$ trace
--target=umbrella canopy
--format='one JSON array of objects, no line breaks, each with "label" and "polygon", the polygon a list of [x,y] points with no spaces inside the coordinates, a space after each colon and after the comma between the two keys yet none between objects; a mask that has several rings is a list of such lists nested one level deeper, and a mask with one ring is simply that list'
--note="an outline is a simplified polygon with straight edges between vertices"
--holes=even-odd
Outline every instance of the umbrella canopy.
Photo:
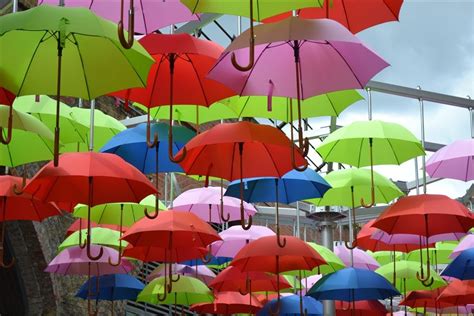
[{"label": "umbrella canopy", "polygon": [[461,252],[444,270],[441,275],[445,276],[454,277],[461,280],[474,280],[474,248],[470,248],[472,249],[467,249]]},{"label": "umbrella canopy", "polygon": [[85,299],[114,301],[119,300],[135,300],[140,292],[144,289],[145,285],[134,277],[127,274],[107,274],[109,275],[94,276],[83,284],[75,296]]},{"label": "umbrella canopy", "polygon": [[[91,229],[92,235],[91,239],[91,243],[93,244],[106,246],[115,249],[120,249],[120,243],[119,241],[121,233],[118,231],[106,228],[96,227]],[[83,236],[87,236],[87,229],[83,229],[73,233],[66,238],[58,247],[58,252],[60,252],[67,248],[72,247],[79,246],[84,237],[79,237],[79,233]],[[124,247],[129,243],[123,242]]]},{"label": "umbrella canopy", "polygon": [[[301,271],[303,277],[318,274],[316,275],[322,274],[326,274],[331,273],[346,267],[345,263],[331,250],[321,245],[311,242],[306,243],[313,248],[316,252],[320,254],[322,258],[326,261],[327,264],[321,265],[309,272],[307,271]],[[290,273],[293,275],[298,275],[300,271],[295,271]],[[285,274],[291,274],[286,272]]]},{"label": "umbrella canopy", "polygon": [[243,313],[246,314],[254,314],[263,307],[258,299],[254,296],[249,294],[245,295],[235,292],[222,292],[215,295],[214,302],[210,303],[206,303],[196,304],[191,306],[191,310],[201,314],[213,314],[226,315]]},{"label": "umbrella canopy", "polygon": [[[53,159],[53,140],[54,136],[51,132],[41,121],[34,117],[25,113],[16,110],[9,106],[0,105],[0,126],[4,127],[8,127],[9,112],[12,111],[12,132],[14,136],[8,145],[4,145],[0,146],[0,165],[14,167],[28,163]],[[3,136],[3,140],[8,138],[8,131],[2,128],[0,132]]]},{"label": "umbrella canopy", "polygon": [[466,181],[474,180],[474,167],[470,165],[474,155],[474,139],[467,139],[465,140],[458,140],[440,149],[429,158],[426,164],[426,172],[433,178],[443,178],[456,179]]},{"label": "umbrella canopy", "polygon": [[113,258],[114,262],[119,258],[119,253],[115,250],[111,248],[94,245],[91,245],[91,251],[94,253],[98,253],[102,248],[104,255],[96,260],[89,259],[86,248],[85,250],[78,246],[67,248],[56,256],[48,265],[45,270],[45,272],[54,273],[64,275],[89,275],[120,274],[126,274],[134,268],[132,264],[127,259],[121,259],[119,265],[115,266],[109,264],[108,258]]},{"label": "umbrella canopy", "polygon": [[448,303],[454,305],[452,306],[457,306],[471,304],[474,302],[474,280],[467,280],[463,281],[459,280],[454,280],[446,287],[438,297],[438,301],[441,303]]},{"label": "umbrella canopy", "polygon": [[431,290],[422,290],[412,291],[401,301],[400,301],[399,305],[405,305],[414,308],[420,307],[425,308],[441,308],[451,306],[451,304],[447,303],[442,303],[437,301],[438,296],[443,292],[446,286],[445,286]]},{"label": "umbrella canopy", "polygon": [[449,256],[453,259],[457,257],[461,252],[467,249],[474,248],[474,235],[470,234],[468,234],[463,238],[452,252],[453,253]]},{"label": "umbrella canopy", "polygon": [[367,253],[360,249],[356,248],[351,250],[342,245],[339,245],[334,248],[334,252],[343,262],[347,266],[351,266],[351,256],[352,258],[352,266],[359,269],[363,269],[374,270],[380,267],[379,263],[372,257]]},{"label": "umbrella canopy", "polygon": [[[196,215],[204,221],[215,223],[222,223],[226,221],[234,221],[240,219],[240,200],[234,197],[222,196],[223,189],[219,187],[212,187],[205,187],[188,190],[179,195],[173,202],[173,209],[177,211],[190,212]],[[244,203],[244,218],[247,219],[251,216],[255,215],[257,211],[254,206],[248,203]]]},{"label": "umbrella canopy", "polygon": [[[301,315],[300,298],[298,295],[290,295],[284,297],[280,299],[280,307],[275,307],[278,303],[277,299],[274,299],[266,304],[261,311],[256,314],[259,316],[275,315],[271,312],[278,308],[278,315],[284,315],[288,316],[293,315]],[[305,296],[302,299],[302,304],[303,310],[307,310],[303,315],[322,316],[323,314],[323,307],[322,303],[311,297]]]},{"label": "umbrella canopy", "polygon": [[[205,248],[186,247],[176,248],[170,248],[170,249],[157,246],[138,246],[134,247],[130,244],[124,249],[123,256],[136,259],[145,262],[154,262],[158,261],[165,262],[183,262],[200,258],[203,258],[209,251]],[[204,264],[202,261],[198,264]]]},{"label": "umbrella canopy", "polygon": [[[187,276],[191,276],[200,280],[206,284],[209,284],[217,275],[205,265],[197,265],[192,267],[188,265],[180,264],[172,264],[171,267],[172,274],[177,274]],[[151,272],[151,273],[147,275],[146,279],[148,282],[159,277],[165,276],[166,270],[166,265],[160,265]]]},{"label": "umbrella canopy", "polygon": [[337,300],[348,301],[371,300],[383,299],[399,295],[401,294],[382,276],[374,272],[369,270],[353,268],[352,267],[343,269],[327,275],[322,278],[308,291],[308,295],[320,300]]},{"label": "umbrella canopy", "polygon": [[211,292],[205,284],[199,280],[191,277],[181,276],[177,281],[173,283],[173,292],[168,295],[164,301],[159,300],[159,296],[164,293],[166,293],[166,282],[164,277],[154,279],[149,283],[137,297],[137,301],[163,305],[181,305],[188,306],[195,304],[213,301],[213,297]]},{"label": "umbrella canopy", "polygon": [[14,94],[7,90],[1,87],[0,88],[0,104],[3,105],[12,105],[14,101],[16,96]]},{"label": "umbrella canopy", "polygon": [[[87,227],[87,219],[83,218],[78,218],[80,219],[77,219],[70,225],[66,231],[66,237],[79,230],[81,230],[85,227]],[[119,225],[107,224],[98,224],[94,222],[91,221],[91,228],[97,227],[106,228],[118,231],[120,231],[120,227]],[[126,230],[126,227],[122,227],[122,232]]]},{"label": "umbrella canopy", "polygon": [[400,252],[396,251],[395,252],[391,251],[378,251],[374,252],[368,251],[366,252],[375,259],[380,265],[384,265],[395,261],[401,258],[404,255]]},{"label": "umbrella canopy", "polygon": [[[432,258],[434,264],[438,265],[443,264],[449,264],[452,260],[450,257],[450,255],[455,248],[459,242],[445,241],[447,242],[438,242],[429,249],[429,257]],[[422,251],[427,252],[424,250],[418,249],[407,253],[406,260],[413,261],[420,261],[426,260],[425,253],[421,254]]]},{"label": "umbrella canopy", "polygon": [[350,308],[350,304],[348,307],[346,302],[340,301],[336,301],[335,304],[336,312],[336,316],[387,316],[387,310],[383,304],[376,300],[364,300],[355,302],[355,309],[353,312]]},{"label": "umbrella canopy", "polygon": [[381,230],[376,229],[371,238],[389,245],[401,245],[399,244],[410,246],[417,245],[417,248],[420,249],[428,243],[428,247],[435,248],[435,243],[443,241],[455,241],[461,239],[468,234],[465,232],[453,232],[433,235],[427,238],[423,236],[415,234],[389,234]]}]

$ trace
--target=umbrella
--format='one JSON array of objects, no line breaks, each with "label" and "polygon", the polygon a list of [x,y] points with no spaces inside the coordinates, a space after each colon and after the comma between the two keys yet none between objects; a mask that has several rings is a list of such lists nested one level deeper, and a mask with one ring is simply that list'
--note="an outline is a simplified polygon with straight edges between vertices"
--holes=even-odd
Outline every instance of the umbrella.
[{"label": "umbrella", "polygon": [[[332,0],[332,2],[324,1],[323,5],[319,8],[305,8],[296,11],[299,18],[310,19],[329,18],[342,24],[353,33],[357,33],[371,27],[382,23],[399,20],[399,14],[404,0],[376,0],[368,1],[346,0]],[[290,13],[286,13],[277,16],[268,18],[263,22],[274,22],[292,15]]]},{"label": "umbrella", "polygon": [[[219,223],[221,224],[228,221],[240,220],[240,200],[236,198],[227,196],[223,196],[223,187],[204,187],[189,190],[182,193],[173,201],[173,208],[177,211],[189,212],[193,213],[203,220],[213,223]],[[252,216],[257,212],[254,206],[248,203],[244,203],[244,218],[247,219]]]},{"label": "umbrella", "polygon": [[[356,167],[369,166],[373,174],[373,165],[395,164],[399,165],[406,161],[418,156],[425,154],[424,150],[420,141],[408,130],[399,124],[380,121],[376,120],[354,122],[349,125],[339,129],[329,135],[316,150],[326,162],[334,162],[345,163]],[[368,206],[361,199],[361,204],[365,207],[369,207],[375,205],[375,192],[373,176],[371,176],[372,187],[371,192],[371,202]]]},{"label": "umbrella", "polygon": [[1,87],[0,88],[0,104],[3,105],[12,105],[14,101],[16,96],[14,94],[7,90]]},{"label": "umbrella", "polygon": [[211,259],[209,260],[204,260],[207,262],[204,262],[201,257],[201,259],[193,259],[191,260],[179,261],[183,264],[189,265],[190,266],[194,266],[205,265],[209,267],[220,269],[227,267],[229,262],[233,259],[229,257],[217,257],[213,256],[209,258]]},{"label": "umbrella", "polygon": [[[195,278],[200,280],[206,284],[209,284],[217,276],[214,272],[204,265],[197,265],[194,267],[182,264],[172,264],[171,267],[172,274],[178,274],[182,275],[195,277]],[[162,264],[156,268],[149,274],[147,275],[146,279],[148,282],[156,278],[165,276],[166,270],[166,265]]]},{"label": "umbrella", "polygon": [[[149,34],[139,41],[154,58],[155,62],[150,71],[146,88],[129,89],[113,93],[114,96],[140,103],[148,108],[164,105],[169,105],[168,157],[173,162],[180,162],[173,156],[173,139],[172,124],[174,111],[173,104],[187,104],[208,106],[217,101],[233,95],[233,92],[220,83],[206,78],[207,73],[224,48],[210,41],[198,39],[188,34],[175,34],[171,35],[155,34]],[[155,132],[153,141],[150,141],[150,113],[148,110],[147,137],[147,143],[150,148],[156,147],[158,140],[158,136]],[[186,156],[184,152],[181,160]]]},{"label": "umbrella", "polygon": [[[222,82],[240,95],[263,95],[269,97],[269,108],[271,108],[271,99],[272,95],[285,97],[296,98],[297,102],[299,147],[306,156],[309,149],[309,142],[307,138],[303,141],[303,133],[301,119],[301,100],[314,96],[334,91],[363,88],[372,77],[389,65],[365,46],[352,34],[339,23],[327,19],[317,20],[304,20],[292,17],[276,23],[259,25],[245,32],[230,44],[209,74],[209,78]],[[247,71],[244,73],[234,70],[236,63],[236,58],[241,59],[243,55],[247,55],[249,50],[252,58],[254,52],[257,57],[254,64],[251,58],[249,67],[238,69]],[[250,48],[248,42],[249,32],[252,39]],[[320,80],[315,81],[315,73]],[[290,129],[292,135],[294,129]]]},{"label": "umbrella", "polygon": [[[165,262],[183,262],[186,264],[191,264],[187,260],[191,260],[205,256],[209,251],[205,248],[201,247],[193,248],[188,247],[172,248],[171,249],[155,246],[134,246],[129,244],[124,250],[123,256],[136,259],[145,262],[154,262],[158,261]],[[203,262],[199,262],[199,264],[204,264]]]},{"label": "umbrella", "polygon": [[[311,297],[305,296],[301,298],[297,295],[290,295],[279,299],[274,299],[266,304],[261,311],[256,314],[259,316],[275,315],[272,311],[278,308],[279,311],[277,315],[284,315],[288,316],[293,315],[323,316],[323,307],[322,303]],[[305,312],[301,314],[301,310],[304,310]]]},{"label": "umbrella", "polygon": [[[84,228],[82,227],[87,227],[87,219],[85,218],[80,218],[78,219],[77,219],[70,225],[66,231],[66,237],[70,235],[76,231],[81,230]],[[92,221],[91,222],[91,228],[97,227],[106,228],[118,231],[120,231],[120,227],[119,225],[107,224],[98,224]],[[126,227],[122,227],[122,232],[126,230]]]},{"label": "umbrella", "polygon": [[[112,23],[96,16],[89,10],[81,8],[70,8],[42,5],[26,11],[5,15],[0,18],[0,50],[5,53],[0,64],[2,71],[0,84],[18,96],[36,94],[57,95],[54,161],[58,166],[59,142],[60,127],[59,125],[60,95],[79,97],[90,100],[110,92],[132,87],[145,85],[145,79],[152,64],[152,60],[146,51],[139,45],[135,45],[129,50],[123,49],[116,37],[116,26]],[[44,74],[58,71],[56,80],[49,77],[45,78]]]},{"label": "umbrella", "polygon": [[[106,246],[117,250],[121,253],[122,247],[120,241],[119,241],[121,233],[118,231],[106,228],[96,227],[91,229],[92,235],[91,239],[91,243],[93,244]],[[83,229],[75,232],[68,236],[58,247],[58,251],[60,252],[67,248],[81,245],[82,237],[79,237],[80,233],[87,236],[87,229]],[[124,242],[125,248],[129,243]]]},{"label": "umbrella", "polygon": [[[450,257],[450,255],[455,248],[459,242],[445,241],[447,242],[438,242],[434,245],[429,248],[429,256],[427,257],[433,258],[433,262],[437,270],[438,265],[449,264],[452,260]],[[420,249],[409,252],[406,256],[406,260],[413,261],[419,261],[424,259],[421,253],[424,250]]]},{"label": "umbrella", "polygon": [[336,315],[339,316],[387,316],[387,310],[383,304],[376,300],[363,300],[355,302],[355,310],[350,310],[350,305],[346,306],[343,301],[335,301]]},{"label": "umbrella", "polygon": [[14,257],[10,263],[4,263],[4,243],[6,227],[6,221],[25,220],[31,220],[40,221],[51,216],[59,215],[61,214],[59,210],[54,204],[41,201],[28,194],[19,195],[15,193],[15,187],[21,186],[23,181],[20,177],[6,176],[0,176],[0,206],[1,214],[0,251],[0,267],[5,268],[13,267],[15,261]]},{"label": "umbrella", "polygon": [[[321,245],[311,242],[306,243],[313,248],[316,252],[320,254],[322,258],[326,261],[326,264],[320,265],[316,268],[309,272],[305,271],[301,271],[303,277],[318,274],[316,275],[322,274],[326,274],[331,273],[346,267],[345,263],[331,250]],[[296,272],[292,272],[291,275],[297,275]],[[286,272],[287,275],[291,273]]]},{"label": "umbrella", "polygon": [[[172,292],[169,288],[165,277],[157,278],[151,281],[137,297],[137,302],[145,302],[153,304],[172,305],[180,305],[189,306],[193,304],[208,302],[212,302],[213,298],[212,294],[208,287],[201,281],[195,278],[185,276],[181,276],[175,283]],[[168,291],[172,295],[167,295]]]},{"label": "umbrella", "polygon": [[[40,161],[49,160],[53,157],[53,143],[52,141],[54,137],[50,130],[39,120],[32,116],[22,112],[14,110],[12,106],[6,106],[0,105],[0,126],[12,126],[12,131],[9,136],[8,131],[1,129],[0,133],[5,141],[15,133],[15,139],[7,144],[0,146],[0,165],[14,167],[28,163]],[[11,117],[11,123],[8,122]]]},{"label": "umbrella", "polygon": [[393,252],[394,251],[379,251],[373,252],[369,250],[369,251],[366,252],[375,259],[380,265],[384,265],[389,263],[391,262],[395,262],[399,259],[403,257],[402,253],[397,251]]},{"label": "umbrella", "polygon": [[437,310],[446,307],[451,306],[451,304],[441,303],[437,301],[438,296],[443,292],[446,287],[445,286],[431,290],[420,290],[412,291],[406,295],[404,299],[398,303],[402,305],[408,306],[414,308],[418,308],[420,307],[424,309],[424,314],[426,314],[427,308],[434,308]]},{"label": "umbrella", "polygon": [[456,179],[466,181],[474,180],[474,167],[470,165],[474,155],[474,139],[467,139],[465,140],[458,140],[440,149],[429,158],[426,164],[426,172],[433,178],[443,178]]},{"label": "umbrella", "polygon": [[219,233],[219,235],[222,239],[211,244],[211,252],[214,256],[219,257],[228,257],[232,258],[245,246],[249,243],[259,239],[259,238],[267,236],[274,236],[275,234],[272,230],[264,226],[253,225],[247,231],[240,226],[233,226]]},{"label": "umbrella", "polygon": [[[243,190],[243,178],[268,176],[281,177],[295,166],[307,166],[307,162],[299,153],[284,133],[274,127],[247,122],[220,124],[196,136],[177,154],[178,159],[184,158],[184,152],[188,153],[180,164],[187,174],[192,174],[221,177],[230,181],[240,179],[240,197],[241,225],[248,229],[252,223],[252,217],[249,217],[249,224],[245,225],[244,217]],[[291,153],[291,158],[296,156],[296,160],[289,159]]]},{"label": "umbrella", "polygon": [[461,280],[474,280],[474,248],[470,248],[472,249],[467,249],[463,251],[446,267],[442,273],[442,276],[454,277]]},{"label": "umbrella", "polygon": [[380,267],[379,263],[372,257],[367,253],[362,250],[357,248],[349,249],[341,245],[334,247],[334,252],[342,261],[346,266],[352,266],[359,269],[363,269],[374,270]]},{"label": "umbrella", "polygon": [[145,197],[155,192],[154,188],[147,178],[136,169],[116,155],[101,153],[89,152],[85,153],[76,153],[62,154],[59,159],[64,164],[59,168],[55,167],[54,162],[50,162],[42,168],[25,188],[24,192],[29,193],[41,200],[56,202],[70,202],[88,204],[88,219],[86,244],[88,257],[92,260],[102,257],[102,250],[95,257],[91,252],[91,228],[90,224],[91,214],[91,208],[97,205],[114,202],[123,201],[139,202]]},{"label": "umbrella", "polygon": [[440,303],[447,303],[453,306],[457,306],[471,304],[474,302],[474,280],[453,280],[441,293],[437,299]]},{"label": "umbrella", "polygon": [[113,302],[117,300],[136,300],[137,296],[143,289],[145,285],[134,277],[126,274],[107,274],[109,275],[94,276],[84,283],[77,292],[75,296],[83,299],[104,300],[111,301],[111,315],[114,315],[114,306]]},{"label": "umbrella", "polygon": [[428,242],[424,242],[426,245],[427,253],[426,268],[427,272],[425,277],[423,270],[423,262],[421,259],[421,273],[417,274],[417,278],[422,281],[428,286],[430,282],[430,260],[428,247],[429,237],[437,235],[450,233],[465,233],[474,226],[474,218],[468,209],[463,205],[457,201],[443,195],[423,194],[421,195],[404,197],[399,200],[387,208],[377,219],[372,226],[377,228],[389,234],[408,234],[419,235],[419,241],[420,249],[422,246],[422,237],[428,238]]},{"label": "umbrella", "polygon": [[262,306],[258,299],[254,296],[249,294],[245,295],[240,294],[235,292],[222,292],[215,295],[214,302],[210,303],[205,303],[195,304],[191,306],[191,310],[201,314],[213,314],[226,315],[243,313],[248,314],[254,314],[263,307]]},{"label": "umbrella", "polygon": [[470,234],[469,234],[463,238],[452,252],[450,256],[453,259],[457,257],[461,252],[467,249],[474,248],[474,235]]}]

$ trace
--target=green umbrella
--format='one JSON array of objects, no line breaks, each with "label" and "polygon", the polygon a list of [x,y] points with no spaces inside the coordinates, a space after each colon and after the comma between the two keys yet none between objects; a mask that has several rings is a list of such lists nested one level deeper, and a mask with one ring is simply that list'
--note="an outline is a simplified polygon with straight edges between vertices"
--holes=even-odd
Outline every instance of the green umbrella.
[{"label": "green umbrella", "polygon": [[[394,272],[396,283],[394,285],[399,291],[404,293],[415,290],[422,290],[427,288],[423,283],[416,278],[417,271],[419,271],[419,262],[402,260],[395,262],[395,269],[393,263],[389,263],[379,268],[375,271],[384,277],[391,282],[394,283]],[[428,289],[433,289],[441,287],[446,285],[445,281],[433,270],[431,270],[431,274],[433,277],[434,281]]]},{"label": "green umbrella", "polygon": [[[121,250],[121,245],[119,241],[121,234],[120,232],[112,229],[97,227],[91,229],[93,233],[91,243],[94,244],[110,247],[116,249]],[[81,244],[80,240],[82,235],[87,235],[87,229],[83,229],[75,232],[68,236],[58,247],[58,251],[60,252],[67,248],[75,246],[80,246]],[[126,241],[121,241],[125,247],[129,244]]]},{"label": "green umbrella", "polygon": [[[395,164],[399,165],[408,160],[425,154],[424,150],[420,141],[408,130],[399,124],[384,122],[376,120],[355,122],[347,126],[341,128],[330,134],[316,150],[326,162],[336,162],[343,163],[358,167],[365,166],[370,166],[373,173],[373,165]],[[361,204],[365,207],[372,207],[375,203],[375,198],[374,185],[372,185],[371,196],[372,200],[370,204],[365,204],[362,198]],[[375,178],[371,176],[371,182]]]},{"label": "green umbrella", "polygon": [[[380,251],[374,252],[370,251],[366,251],[369,255],[373,257],[380,265],[385,265],[394,261],[393,257],[394,253],[393,251]],[[402,258],[403,254],[400,252],[396,251],[395,254],[395,260]]]},{"label": "green umbrella", "polygon": [[[28,114],[15,110],[10,106],[6,106],[0,105],[0,126],[8,126],[7,120],[12,117],[12,134],[14,137],[10,143],[5,145],[0,145],[0,165],[11,167],[22,165],[33,162],[48,160],[53,158],[53,141],[54,136],[48,128],[40,121],[36,118]],[[8,138],[7,134],[8,132],[2,129],[1,133],[3,133],[4,138]]]},{"label": "green umbrella", "polygon": [[[15,109],[32,114],[47,126],[50,130],[54,132],[56,113],[56,100],[44,95],[39,97],[38,103],[35,96],[23,96],[15,98],[14,105]],[[71,114],[73,110],[67,105],[61,102],[60,105],[60,115],[61,143],[65,144],[72,143],[83,143],[87,142],[85,135],[87,135],[89,129],[89,125],[84,125],[79,122],[75,121]]]},{"label": "green umbrella", "polygon": [[[272,102],[272,108],[270,112],[268,109],[268,97],[264,96],[248,96],[242,97],[236,96],[220,101],[227,105],[237,113],[239,117],[248,117],[269,118],[287,122],[291,122],[298,118],[298,111],[297,106],[293,107],[289,98],[277,97],[273,97]],[[356,90],[346,90],[320,95],[301,101],[301,118],[307,118],[325,116],[337,116],[349,106],[358,101],[363,100],[363,98]]]},{"label": "green umbrella", "polygon": [[[442,264],[448,264],[453,260],[449,257],[453,251],[459,243],[457,242],[438,242],[435,244],[435,248],[429,248],[429,258],[434,258],[435,265]],[[426,254],[426,250],[416,250],[407,254],[406,259],[410,261],[425,262],[426,264],[427,259]],[[422,256],[420,256],[420,251],[423,251]]]},{"label": "green umbrella", "polygon": [[[90,100],[108,93],[133,87],[142,87],[146,85],[148,72],[154,61],[144,48],[137,43],[130,49],[123,48],[117,37],[117,26],[111,22],[95,15],[87,8],[71,8],[43,5],[25,11],[0,16],[0,50],[2,54],[0,61],[0,85],[18,96],[38,94],[56,95],[56,114],[54,164],[58,165],[60,127],[59,123],[60,103],[59,99],[61,95],[79,97]],[[52,73],[57,73],[57,76],[51,76]]]},{"label": "green umbrella", "polygon": [[281,290],[281,292],[291,293],[293,292],[300,291],[303,287],[303,286],[301,282],[297,276],[299,274],[293,275],[289,273],[286,273],[281,275],[291,286],[291,288],[286,288],[288,289]]},{"label": "green umbrella", "polygon": [[175,276],[179,278],[173,281],[171,290],[167,285],[166,276],[155,279],[148,284],[137,297],[137,301],[163,305],[180,305],[189,306],[193,304],[208,302],[213,302],[213,296],[209,288],[201,281],[195,278],[186,276]]}]

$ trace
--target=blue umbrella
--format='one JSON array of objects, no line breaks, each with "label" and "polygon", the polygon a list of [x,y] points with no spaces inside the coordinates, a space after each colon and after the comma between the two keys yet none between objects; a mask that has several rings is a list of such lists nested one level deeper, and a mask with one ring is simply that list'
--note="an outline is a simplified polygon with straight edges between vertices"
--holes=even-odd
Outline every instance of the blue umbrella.
[{"label": "blue umbrella", "polygon": [[[277,240],[280,247],[285,247],[285,240],[281,241],[280,237],[279,218],[279,203],[283,203],[288,204],[297,201],[312,198],[322,197],[326,191],[332,187],[315,171],[309,168],[302,172],[295,170],[288,172],[281,178],[270,177],[252,178],[244,179],[243,199],[247,202],[276,202],[276,218]],[[230,182],[225,195],[240,198],[240,180]]]},{"label": "blue umbrella", "polygon": [[205,262],[200,259],[189,260],[180,263],[186,265],[190,266],[203,265],[216,266],[220,266],[233,260],[231,259],[233,258],[221,257],[216,257],[212,256],[210,260]]},{"label": "blue umbrella", "polygon": [[339,300],[352,302],[362,300],[373,300],[384,299],[401,294],[384,277],[374,272],[369,270],[353,268],[352,267],[343,269],[327,275],[320,279],[306,294],[319,300]]},{"label": "blue umbrella", "polygon": [[443,276],[447,276],[456,278],[462,280],[474,280],[474,248],[470,248],[461,252],[444,270],[441,274]]},{"label": "blue umbrella", "polygon": [[[301,315],[300,296],[296,295],[289,295],[291,296],[286,296],[280,299],[280,305],[278,315],[284,315],[288,316],[293,315]],[[306,315],[316,316],[323,315],[323,308],[322,303],[311,297],[306,296],[302,298],[303,311],[304,310],[308,311]],[[277,308],[278,310],[277,303],[278,305],[277,299],[273,299],[273,300],[267,303],[256,315],[261,316],[274,315]]]}]

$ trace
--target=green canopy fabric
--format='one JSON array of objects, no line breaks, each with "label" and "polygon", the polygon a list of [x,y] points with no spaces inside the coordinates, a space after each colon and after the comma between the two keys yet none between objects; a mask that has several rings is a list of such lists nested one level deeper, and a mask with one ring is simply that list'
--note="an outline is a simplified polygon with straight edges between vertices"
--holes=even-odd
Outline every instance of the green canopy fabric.
[{"label": "green canopy fabric", "polygon": [[[434,280],[433,284],[429,287],[424,286],[416,277],[416,273],[420,271],[420,263],[412,261],[401,260],[395,262],[396,280],[396,287],[401,293],[406,292],[417,290],[426,290],[438,288],[446,285],[446,283],[432,268],[430,272]],[[393,284],[393,261],[379,268],[374,272],[376,272],[383,276]]]},{"label": "green canopy fabric", "polygon": [[[453,260],[449,257],[453,251],[459,243],[457,242],[438,242],[435,244],[435,248],[429,248],[430,263],[434,264],[437,262],[439,264],[448,264]],[[421,260],[420,254],[420,250],[416,250],[411,252],[406,255],[406,260],[420,262]],[[426,249],[423,249],[422,252],[423,262],[426,263]]]},{"label": "green canopy fabric", "polygon": [[173,283],[172,292],[168,294],[166,299],[162,302],[158,300],[157,296],[162,295],[166,289],[165,281],[165,277],[156,278],[147,285],[137,297],[137,301],[163,305],[175,305],[173,304],[188,306],[199,303],[212,302],[213,300],[213,296],[209,288],[201,281],[195,278],[181,275],[178,281]]},{"label": "green canopy fabric", "polygon": [[[309,200],[307,201],[318,206],[345,206],[352,207],[351,187],[354,187],[354,199],[355,207],[361,206],[361,198],[369,201],[371,194],[371,175],[369,169],[350,168],[342,170],[334,171],[326,175],[324,179],[331,185],[331,189],[327,190],[322,198]],[[403,192],[390,180],[374,171],[375,199],[375,203],[388,203],[394,199],[403,195]]]},{"label": "green canopy fabric", "polygon": [[[226,105],[239,115],[237,117],[251,117],[275,119],[281,121],[290,122],[298,119],[298,112],[296,100],[293,100],[293,114],[291,115],[290,99],[279,97],[273,97],[272,102],[272,110],[268,111],[267,96],[236,96],[219,101]],[[301,118],[307,118],[325,116],[337,116],[348,107],[356,102],[364,99],[356,90],[346,90],[320,95],[301,101]]]},{"label": "green canopy fabric", "polygon": [[[44,95],[39,96],[39,102],[36,102],[36,96],[22,96],[16,98],[13,105],[16,110],[29,113],[36,117],[48,127],[54,133],[56,113],[56,100]],[[60,105],[60,127],[61,131],[60,138],[61,143],[65,144],[72,143],[85,143],[88,141],[85,137],[87,134],[89,129],[89,125],[84,125],[79,122],[75,121],[71,114],[73,111],[69,106],[61,102]]]},{"label": "green canopy fabric", "polygon": [[[91,215],[90,220],[98,224],[111,224],[120,225],[120,215],[122,206],[123,204],[123,214],[122,223],[124,227],[129,227],[139,220],[144,217],[144,210],[147,209],[152,212],[155,208],[155,195],[150,195],[142,200],[139,204],[127,202],[125,203],[111,203],[95,206],[91,208]],[[88,211],[88,205],[78,204],[74,209],[73,215],[76,217],[87,219]],[[160,210],[166,210],[166,206],[160,201],[159,202]]]},{"label": "green canopy fabric", "polygon": [[355,122],[347,126],[340,128],[329,135],[316,150],[325,162],[336,162],[343,163],[358,167],[366,166],[370,166],[370,155],[369,144],[371,138],[373,141],[373,165],[377,165],[394,164],[399,165],[408,160],[426,154],[419,140],[408,130],[399,124],[373,120]]},{"label": "green canopy fabric", "polygon": [[[119,240],[120,236],[120,232],[118,231],[106,228],[95,227],[91,229],[92,241],[90,243],[110,247],[116,249],[120,249]],[[58,251],[60,252],[67,248],[79,245],[79,236],[82,242],[86,241],[87,235],[87,229],[83,229],[73,233],[66,238],[58,247]],[[122,241],[122,248],[125,248],[128,244],[126,241]],[[82,234],[81,236],[78,235]]]},{"label": "green canopy fabric", "polygon": [[[375,259],[381,266],[393,262],[393,252],[391,251],[376,251],[378,252],[367,251],[367,253]],[[400,259],[403,256],[401,252],[396,251],[395,254],[395,258],[396,260]]]},{"label": "green canopy fabric", "polygon": [[[13,109],[13,121],[12,140],[8,145],[0,144],[0,165],[11,167],[17,167],[17,166],[33,162],[49,160],[53,159],[53,140],[54,136],[50,130],[40,121],[36,118],[26,113]],[[9,106],[0,105],[0,126],[7,127],[9,115]],[[5,127],[2,134],[7,138],[7,131]]]}]

